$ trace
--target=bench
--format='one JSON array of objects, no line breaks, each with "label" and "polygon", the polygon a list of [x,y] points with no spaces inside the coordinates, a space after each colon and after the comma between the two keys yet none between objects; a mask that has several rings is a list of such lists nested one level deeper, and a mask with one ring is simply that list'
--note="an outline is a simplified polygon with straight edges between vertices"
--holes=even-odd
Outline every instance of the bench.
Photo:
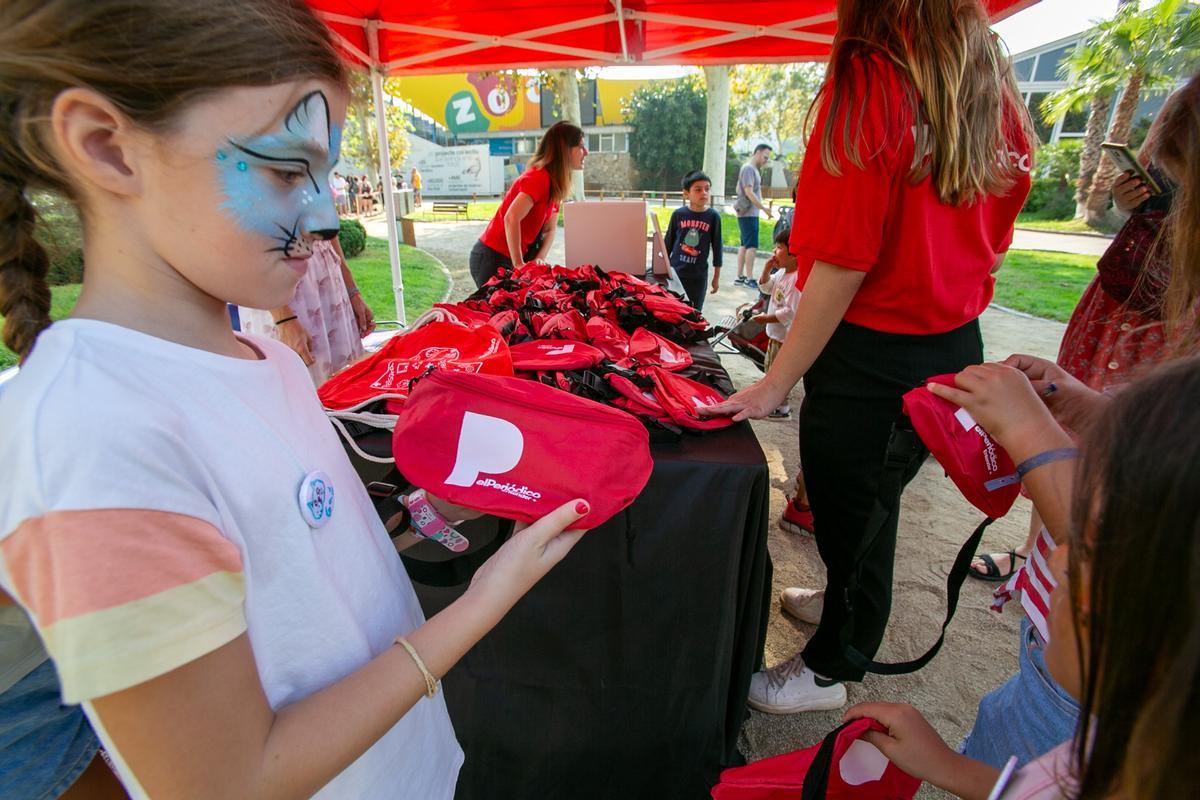
[{"label": "bench", "polygon": [[432,214],[454,214],[456,219],[460,217],[467,218],[468,205],[466,201],[435,201],[432,205]]}]

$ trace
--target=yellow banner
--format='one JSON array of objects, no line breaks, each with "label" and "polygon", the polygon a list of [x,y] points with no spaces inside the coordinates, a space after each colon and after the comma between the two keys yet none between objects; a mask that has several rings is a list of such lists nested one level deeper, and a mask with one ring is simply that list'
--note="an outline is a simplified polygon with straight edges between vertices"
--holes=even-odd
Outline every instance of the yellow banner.
[{"label": "yellow banner", "polygon": [[[454,133],[465,134],[489,131],[527,131],[541,128],[541,99],[537,76],[469,73],[403,77],[398,80],[400,97]],[[597,125],[622,124],[621,101],[645,82],[633,80],[597,80]]]}]

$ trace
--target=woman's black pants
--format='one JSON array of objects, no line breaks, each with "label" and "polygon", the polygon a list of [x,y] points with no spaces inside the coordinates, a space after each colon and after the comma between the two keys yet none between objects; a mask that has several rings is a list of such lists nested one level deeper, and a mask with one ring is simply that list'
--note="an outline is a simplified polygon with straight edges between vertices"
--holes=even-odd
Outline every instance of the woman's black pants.
[{"label": "woman's black pants", "polygon": [[[495,250],[478,239],[469,254],[469,269],[476,286],[480,287],[494,276],[501,267],[511,270],[512,262],[510,257]],[[525,260],[532,260],[536,255],[541,245],[542,238],[540,234],[530,246],[524,255]]]},{"label": "woman's black pants", "polygon": [[[982,342],[977,319],[953,331],[932,335],[885,334],[843,321],[804,378],[805,394],[800,416],[801,460],[814,518],[817,546],[828,573],[824,609],[818,629],[802,652],[806,665],[821,676],[841,680],[861,681],[865,672],[845,658],[849,646],[871,660],[881,644],[890,613],[893,571],[901,490],[916,474],[929,452],[921,445],[904,466],[900,490],[881,498],[880,485],[894,425],[902,421],[901,396],[933,375],[955,372],[982,361]],[[930,642],[938,633],[931,627]]]}]

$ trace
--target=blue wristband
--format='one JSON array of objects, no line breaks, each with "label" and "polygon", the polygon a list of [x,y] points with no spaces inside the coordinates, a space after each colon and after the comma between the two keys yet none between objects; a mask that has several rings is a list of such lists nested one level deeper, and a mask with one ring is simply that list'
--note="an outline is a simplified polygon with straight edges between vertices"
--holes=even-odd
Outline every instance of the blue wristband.
[{"label": "blue wristband", "polygon": [[1016,467],[1016,471],[1019,478],[1023,479],[1028,472],[1040,466],[1056,461],[1076,458],[1079,452],[1077,448],[1060,448],[1042,452],[1027,459]]}]

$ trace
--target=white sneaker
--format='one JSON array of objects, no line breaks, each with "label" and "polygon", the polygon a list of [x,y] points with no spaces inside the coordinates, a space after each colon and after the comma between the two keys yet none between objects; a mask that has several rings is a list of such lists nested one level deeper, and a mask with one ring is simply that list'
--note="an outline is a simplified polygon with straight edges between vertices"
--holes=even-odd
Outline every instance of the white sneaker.
[{"label": "white sneaker", "polygon": [[803,665],[802,654],[798,653],[790,659],[775,667],[753,674],[747,703],[753,708],[766,713],[783,714],[811,711],[839,709],[847,703],[847,693],[844,685],[838,682],[823,686],[817,683],[817,675]]},{"label": "white sneaker", "polygon": [[824,590],[820,590],[791,587],[783,590],[780,599],[782,610],[801,621],[812,624],[819,624],[823,612]]}]

